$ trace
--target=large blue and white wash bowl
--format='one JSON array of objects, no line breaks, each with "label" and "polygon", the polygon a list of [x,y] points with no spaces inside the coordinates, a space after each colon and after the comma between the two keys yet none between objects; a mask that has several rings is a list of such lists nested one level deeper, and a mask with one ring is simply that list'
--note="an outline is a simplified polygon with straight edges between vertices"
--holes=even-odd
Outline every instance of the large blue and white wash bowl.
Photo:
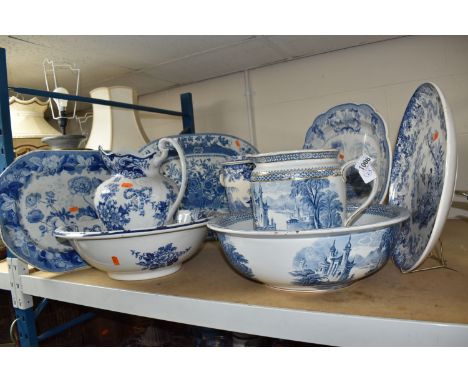
[{"label": "large blue and white wash bowl", "polygon": [[[328,229],[304,231],[255,231],[252,215],[235,215],[219,217],[209,223],[208,227],[216,232],[227,259],[234,269],[249,279],[261,282],[275,288],[293,291],[322,291],[339,289],[348,286],[354,282],[375,273],[385,265],[390,256],[402,222],[409,218],[408,210],[401,208],[381,205],[368,208],[351,227],[341,227]],[[350,207],[347,212],[353,212],[356,207]]]},{"label": "large blue and white wash bowl", "polygon": [[128,231],[103,231],[102,223],[96,219],[94,226],[88,222],[88,226],[94,229],[78,232],[65,227],[54,230],[54,235],[73,247],[88,264],[106,273],[111,278],[119,280],[140,280],[151,279],[166,276],[176,272],[181,268],[183,262],[189,259],[196,253],[203,243],[207,232],[207,218],[186,224],[177,224],[161,227]]}]

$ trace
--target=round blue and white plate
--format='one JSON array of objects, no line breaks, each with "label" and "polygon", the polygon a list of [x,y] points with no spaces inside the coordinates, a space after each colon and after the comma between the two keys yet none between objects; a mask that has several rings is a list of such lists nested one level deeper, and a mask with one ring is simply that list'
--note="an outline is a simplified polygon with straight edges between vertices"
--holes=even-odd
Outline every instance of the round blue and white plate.
[{"label": "round blue and white plate", "polygon": [[[332,148],[340,150],[339,157],[343,163],[357,159],[365,153],[374,159],[373,166],[379,178],[379,188],[374,201],[381,204],[385,199],[389,183],[389,177],[392,159],[386,123],[380,115],[370,105],[348,103],[335,106],[314,119],[312,126],[307,131],[303,148],[308,149],[317,149]],[[371,183],[365,184],[357,170],[351,168],[347,176],[347,199],[349,203],[358,205],[363,203],[371,192]]]},{"label": "round blue and white plate", "polygon": [[[223,134],[205,133],[196,134],[176,135],[170,138],[177,138],[185,153],[187,164],[188,182],[186,191],[180,208],[190,210],[197,217],[209,217],[228,211],[228,204],[225,190],[220,181],[221,164],[227,160],[239,156],[259,153],[257,149],[249,143],[237,137]],[[167,160],[162,164],[161,169],[162,174],[169,177],[179,184],[181,179],[180,162],[174,151],[171,151]],[[158,139],[139,149],[139,153],[146,156],[158,151]]]},{"label": "round blue and white plate", "polygon": [[452,200],[455,186],[457,167],[457,157],[454,125],[451,112],[440,89],[432,83],[425,83],[419,86],[409,101],[402,120],[397,138],[391,174],[389,197],[389,204],[406,208],[410,211],[410,219],[403,225],[394,250],[393,259],[402,272],[410,272],[419,266],[430,253],[439,238],[448,215]]},{"label": "round blue and white plate", "polygon": [[41,270],[53,272],[66,272],[88,266],[71,246],[60,243],[53,235],[54,230],[61,226],[79,226],[92,230],[97,217],[92,201],[96,187],[110,175],[97,151],[51,151],[34,151],[18,157],[0,176],[0,227],[2,238],[9,250],[19,258]]}]

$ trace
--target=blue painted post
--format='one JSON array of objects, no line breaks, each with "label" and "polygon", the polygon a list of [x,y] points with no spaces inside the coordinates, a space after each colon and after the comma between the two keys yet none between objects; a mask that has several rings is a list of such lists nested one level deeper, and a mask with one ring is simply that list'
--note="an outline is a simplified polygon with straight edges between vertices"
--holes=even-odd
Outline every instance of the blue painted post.
[{"label": "blue painted post", "polygon": [[38,340],[35,323],[35,313],[32,307],[25,309],[19,309],[15,308],[16,317],[18,318],[17,325],[17,329],[19,336],[19,341],[21,346],[24,347],[38,346]]},{"label": "blue painted post", "polygon": [[[6,57],[6,52],[4,48],[0,48],[0,170],[3,171],[14,159],[13,142],[12,137],[9,104],[8,83]],[[17,327],[21,346],[38,346],[37,335],[35,325],[35,317],[33,308],[19,309],[15,309],[16,317],[18,318]],[[14,255],[8,250],[8,257],[14,257]]]},{"label": "blue painted post", "polygon": [[193,107],[192,97],[192,93],[184,93],[180,95],[181,104],[182,118],[183,126],[183,130],[180,134],[191,134],[195,133],[195,127]]},{"label": "blue painted post", "polygon": [[12,138],[9,105],[8,85],[6,59],[6,52],[4,48],[0,48],[0,171],[3,171],[9,164],[13,162],[14,158],[13,143]]}]

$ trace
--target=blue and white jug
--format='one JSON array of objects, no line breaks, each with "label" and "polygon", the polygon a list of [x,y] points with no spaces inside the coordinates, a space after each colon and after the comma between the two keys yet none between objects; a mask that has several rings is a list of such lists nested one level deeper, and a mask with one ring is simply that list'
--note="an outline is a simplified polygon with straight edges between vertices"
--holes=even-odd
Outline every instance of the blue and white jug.
[{"label": "blue and white jug", "polygon": [[[183,150],[175,139],[164,138],[159,141],[158,147],[161,155],[152,158],[153,154],[146,157],[140,157],[133,154],[109,153],[99,148],[102,159],[111,172],[113,176],[99,185],[95,192],[94,203],[97,213],[107,230],[132,230],[163,226],[171,223],[185,192],[187,181],[186,161]],[[175,148],[180,158],[181,166],[182,180],[180,188],[170,179],[160,174],[160,167],[168,155],[170,144]]]},{"label": "blue and white jug", "polygon": [[324,229],[351,225],[371,203],[377,191],[378,185],[378,179],[373,179],[372,192],[361,206],[350,216],[346,216],[346,171],[357,163],[354,160],[341,165],[338,159],[338,150],[332,149],[310,150],[290,151],[260,154],[252,156],[255,166],[250,178],[255,230],[285,230],[292,231]]}]

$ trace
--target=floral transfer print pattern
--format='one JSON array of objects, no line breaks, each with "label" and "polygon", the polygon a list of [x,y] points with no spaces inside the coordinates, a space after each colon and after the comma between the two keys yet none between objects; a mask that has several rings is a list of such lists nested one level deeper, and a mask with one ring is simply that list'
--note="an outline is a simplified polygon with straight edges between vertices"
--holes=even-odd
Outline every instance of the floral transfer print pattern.
[{"label": "floral transfer print pattern", "polygon": [[164,267],[168,267],[174,264],[192,248],[190,247],[181,251],[177,251],[177,247],[174,246],[172,242],[168,244],[158,248],[158,250],[154,252],[142,252],[134,250],[131,250],[131,255],[137,259],[137,265],[141,266],[141,270],[153,270],[158,269]]},{"label": "floral transfer print pattern", "polygon": [[[181,208],[191,210],[200,218],[210,216],[221,211],[227,211],[227,200],[223,186],[219,183],[219,178],[221,170],[221,163],[226,159],[221,156],[215,156],[207,157],[203,155],[199,156],[186,157],[188,171],[187,173],[188,179],[186,191],[181,203]],[[179,185],[181,181],[180,161],[177,159],[170,159],[162,165],[162,173],[172,179]]]},{"label": "floral transfer print pattern", "polygon": [[[68,191],[72,195],[79,195],[83,202],[81,206],[72,206],[67,209],[63,207],[59,209],[56,206],[57,199],[55,191],[46,191],[44,201],[41,193],[35,192],[27,195],[25,201],[27,214],[26,219],[30,224],[42,223],[39,227],[42,237],[45,235],[51,235],[55,229],[61,226],[67,226],[71,228],[77,227],[77,223],[81,218],[86,217],[96,220],[97,216],[91,201],[95,188],[103,181],[95,177],[89,178],[84,176],[72,177],[68,182]],[[51,211],[49,213],[40,207],[42,206]]]},{"label": "floral transfer print pattern", "polygon": [[[175,202],[177,195],[172,185],[165,181],[163,183],[167,190],[164,200],[157,201],[152,200],[153,188],[148,186],[142,187],[138,189],[130,188],[121,190],[121,184],[125,184],[125,178],[118,176],[114,176],[112,182],[107,184],[101,193],[99,202],[96,207],[101,219],[109,231],[116,230],[123,230],[127,229],[126,225],[132,220],[132,213],[143,217],[147,211],[146,206],[150,207],[155,226],[159,226],[164,225],[171,205]],[[123,202],[119,199],[123,196]]]},{"label": "floral transfer print pattern", "polygon": [[7,245],[18,257],[42,270],[57,272],[69,271],[86,265],[76,252],[69,246],[59,243],[53,235],[53,231],[60,226],[67,226],[73,229],[79,225],[86,228],[86,222],[97,218],[92,201],[95,188],[110,175],[96,151],[75,152],[37,151],[23,155],[10,165],[0,177],[0,214],[2,235]]},{"label": "floral transfer print pattern", "polygon": [[393,258],[398,267],[403,271],[408,271],[418,262],[430,238],[435,221],[444,182],[447,133],[442,102],[436,88],[430,84],[423,84],[416,91],[410,100],[405,112],[398,135],[392,169],[389,203],[398,206],[409,209],[411,214],[410,219],[402,225],[402,232],[398,239],[394,252]]},{"label": "floral transfer print pattern", "polygon": [[153,159],[153,155],[145,157],[140,157],[135,155],[110,152],[106,152],[102,150],[100,152],[103,161],[108,169],[113,173],[117,173],[121,175],[131,179],[140,177],[145,176],[145,174],[148,170],[150,166],[151,160]]},{"label": "floral transfer print pattern", "polygon": [[[239,138],[227,135],[209,134],[190,134],[175,136],[186,154],[188,178],[188,185],[180,208],[193,210],[198,217],[211,216],[219,212],[227,212],[228,208],[227,198],[224,189],[221,185],[219,179],[221,168],[221,163],[238,156],[259,153],[253,146]],[[176,157],[175,150],[170,150],[168,160],[162,165],[161,170],[164,175],[169,177],[180,186],[180,162]],[[150,155],[158,151],[158,139],[138,150],[143,155]]]},{"label": "floral transfer print pattern", "polygon": [[[227,157],[231,157],[240,155],[255,154],[258,152],[254,147],[247,142],[239,138],[230,135],[214,134],[209,133],[205,134],[187,134],[175,136],[171,138],[177,138],[179,143],[184,151],[185,155],[200,154],[220,154]],[[148,155],[158,151],[158,140],[151,142],[139,150],[139,154]],[[172,156],[175,156],[175,150],[171,150]]]}]

